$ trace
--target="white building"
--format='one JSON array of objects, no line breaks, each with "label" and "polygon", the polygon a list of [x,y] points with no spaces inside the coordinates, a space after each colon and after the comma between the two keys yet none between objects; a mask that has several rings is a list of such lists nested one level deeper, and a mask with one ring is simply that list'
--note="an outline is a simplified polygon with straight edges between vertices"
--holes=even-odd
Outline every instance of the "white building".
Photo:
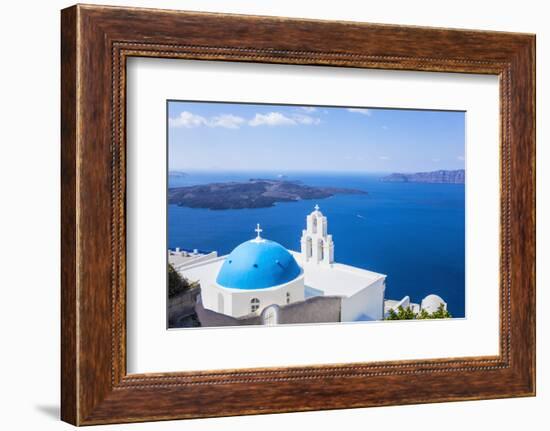
[{"label": "white building", "polygon": [[335,296],[341,298],[340,321],[379,320],[384,318],[384,296],[386,275],[347,265],[334,262],[334,241],[328,233],[328,221],[316,205],[315,210],[306,218],[306,229],[302,231],[300,252],[289,250],[277,243],[261,237],[262,231],[258,225],[256,229],[256,237],[239,245],[227,256],[218,257],[215,253],[206,258],[179,263],[176,269],[187,279],[200,282],[202,302],[204,308],[233,317],[240,317],[261,313],[263,309],[271,305],[283,306],[293,303],[302,302],[314,296]]},{"label": "white building", "polygon": [[334,243],[332,239],[332,235],[328,235],[328,225],[327,218],[319,211],[319,207],[317,204],[314,211],[306,217],[306,229],[302,231],[301,244],[302,263],[313,263],[332,264],[334,261]]},{"label": "white building", "polygon": [[445,301],[439,296],[434,294],[430,294],[423,299],[421,303],[421,309],[426,311],[429,313],[433,313],[437,311],[441,305],[445,311],[447,309],[447,305]]}]

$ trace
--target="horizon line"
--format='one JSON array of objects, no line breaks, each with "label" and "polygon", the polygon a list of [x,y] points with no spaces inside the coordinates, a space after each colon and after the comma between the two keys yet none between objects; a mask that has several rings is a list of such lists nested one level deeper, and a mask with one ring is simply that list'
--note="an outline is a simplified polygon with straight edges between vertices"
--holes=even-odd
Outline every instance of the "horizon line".
[{"label": "horizon line", "polygon": [[364,170],[287,170],[259,169],[214,169],[206,168],[202,169],[192,168],[169,168],[167,173],[176,172],[180,173],[193,172],[203,172],[214,173],[218,172],[225,173],[267,173],[280,174],[303,173],[359,173],[363,174],[396,173],[402,173],[406,174],[411,173],[433,172],[442,171],[454,171],[467,170],[464,168],[456,168],[452,169],[446,168],[440,168],[429,170],[390,170],[386,171]]}]

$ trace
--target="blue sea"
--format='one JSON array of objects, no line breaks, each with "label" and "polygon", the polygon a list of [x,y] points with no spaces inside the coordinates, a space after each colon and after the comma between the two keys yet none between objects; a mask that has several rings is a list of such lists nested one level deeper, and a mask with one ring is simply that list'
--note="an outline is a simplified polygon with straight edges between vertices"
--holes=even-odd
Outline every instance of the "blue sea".
[{"label": "blue sea", "polygon": [[[269,208],[229,210],[195,209],[168,205],[168,246],[209,251],[215,250],[221,255],[226,254],[242,242],[254,237],[256,223],[260,223],[263,230],[262,236],[275,241],[290,249],[299,250],[301,233],[305,226],[305,218],[317,203],[328,220],[328,229],[335,242],[335,261],[387,274],[386,298],[399,299],[408,294],[413,302],[419,302],[428,294],[435,293],[445,300],[453,317],[465,317],[465,185],[451,184],[389,183],[380,181],[382,174],[354,174],[286,173],[286,180],[297,180],[312,186],[327,186],[353,188],[367,191],[368,195],[336,195],[326,199],[279,203]],[[278,178],[274,173],[192,172],[184,176],[169,176],[168,185],[172,187],[230,181],[243,181],[253,178]]]}]

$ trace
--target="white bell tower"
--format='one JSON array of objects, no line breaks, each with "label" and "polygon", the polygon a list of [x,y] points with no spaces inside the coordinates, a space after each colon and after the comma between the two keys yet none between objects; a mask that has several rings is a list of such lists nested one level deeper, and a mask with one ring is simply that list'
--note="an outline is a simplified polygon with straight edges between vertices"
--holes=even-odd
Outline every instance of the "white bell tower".
[{"label": "white bell tower", "polygon": [[325,264],[330,264],[334,262],[334,243],[331,235],[327,234],[327,219],[319,210],[319,206],[315,205],[314,211],[306,217],[306,229],[302,231],[301,244],[301,251],[304,263]]}]

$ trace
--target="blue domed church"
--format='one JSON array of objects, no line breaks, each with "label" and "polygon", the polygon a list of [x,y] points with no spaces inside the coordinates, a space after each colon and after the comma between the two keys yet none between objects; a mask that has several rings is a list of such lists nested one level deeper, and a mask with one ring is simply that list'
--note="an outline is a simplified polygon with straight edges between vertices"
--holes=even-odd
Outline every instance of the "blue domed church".
[{"label": "blue domed church", "polygon": [[276,304],[283,305],[304,300],[304,272],[290,252],[281,245],[276,242],[262,238],[260,234],[262,231],[259,224],[256,229],[257,237],[237,246],[224,260],[214,282],[210,287],[210,297],[216,296],[215,311],[236,317],[259,312],[268,305]]}]

